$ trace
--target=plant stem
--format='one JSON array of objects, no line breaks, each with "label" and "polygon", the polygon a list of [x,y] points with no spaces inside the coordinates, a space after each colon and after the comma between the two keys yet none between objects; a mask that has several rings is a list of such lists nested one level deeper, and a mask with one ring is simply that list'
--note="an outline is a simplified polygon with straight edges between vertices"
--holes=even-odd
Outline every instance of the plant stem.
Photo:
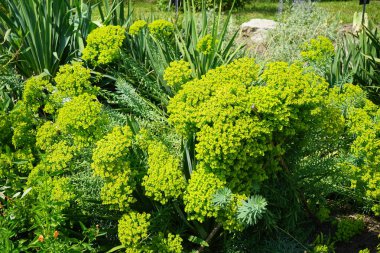
[{"label": "plant stem", "polygon": [[[219,223],[211,232],[208,236],[206,240],[204,240],[208,243],[206,244],[210,244],[210,243],[214,236],[218,233],[222,226]],[[197,253],[200,253],[204,251],[205,247],[206,246],[200,246],[198,250],[197,249]]]},{"label": "plant stem", "polygon": [[[320,223],[319,221],[310,209],[307,203],[306,197],[305,196],[303,192],[298,189],[296,189],[296,193],[297,192],[302,203],[309,217],[313,219],[315,222]],[[290,174],[289,168],[288,167],[283,157],[279,157],[279,161],[281,165],[284,169],[286,173]]]}]

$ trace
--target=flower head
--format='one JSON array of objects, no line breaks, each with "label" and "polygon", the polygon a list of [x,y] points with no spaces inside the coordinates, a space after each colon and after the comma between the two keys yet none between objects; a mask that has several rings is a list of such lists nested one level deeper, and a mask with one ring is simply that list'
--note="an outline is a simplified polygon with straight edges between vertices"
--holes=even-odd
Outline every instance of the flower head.
[{"label": "flower head", "polygon": [[134,36],[135,35],[139,34],[146,26],[147,28],[147,22],[143,20],[139,20],[135,21],[130,27],[129,30],[129,34]]},{"label": "flower head", "polygon": [[160,19],[161,20],[156,20],[149,24],[148,27],[150,33],[154,36],[162,38],[167,38],[171,36],[174,32],[174,24],[168,21]]},{"label": "flower head", "polygon": [[171,88],[177,89],[183,84],[190,80],[192,75],[192,71],[190,67],[190,63],[187,62],[183,60],[178,60],[180,61],[175,61],[171,62],[169,67],[165,69],[164,74],[164,79]]},{"label": "flower head", "polygon": [[206,55],[212,53],[215,47],[215,46],[218,42],[219,41],[215,39],[211,36],[213,35],[207,34],[209,35],[206,35],[199,40],[197,44],[197,50],[201,53]]},{"label": "flower head", "polygon": [[117,58],[118,58],[120,49],[125,38],[125,29],[120,26],[104,26],[97,28],[90,33],[87,39],[87,45],[83,52],[83,59],[91,62],[95,66],[101,65],[108,64],[112,62]]},{"label": "flower head", "polygon": [[39,242],[43,242],[44,240],[44,236],[43,235],[39,235],[38,240]]}]

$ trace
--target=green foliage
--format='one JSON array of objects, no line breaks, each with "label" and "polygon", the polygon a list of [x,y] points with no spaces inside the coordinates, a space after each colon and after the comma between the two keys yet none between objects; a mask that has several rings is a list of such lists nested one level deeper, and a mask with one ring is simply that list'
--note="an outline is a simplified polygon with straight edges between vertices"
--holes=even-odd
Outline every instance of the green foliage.
[{"label": "green foliage", "polygon": [[335,252],[334,248],[335,240],[332,240],[330,236],[327,237],[327,239],[323,233],[320,233],[316,238],[313,243],[314,247],[312,252],[315,253],[328,253],[332,252],[333,253]]},{"label": "green foliage", "polygon": [[105,25],[125,26],[125,24],[129,22],[131,15],[132,11],[131,1],[126,2],[125,0],[106,0],[96,1],[90,0],[89,2],[95,5],[88,6],[91,7],[96,6],[98,10],[100,17],[101,23]]},{"label": "green foliage", "polygon": [[210,0],[194,0],[193,2],[195,6],[198,10],[201,10],[204,6],[206,9],[210,9],[219,8],[220,5],[223,10],[228,10],[232,8],[233,6],[237,8],[241,7],[245,7],[243,6],[251,1],[235,0]]},{"label": "green foliage", "polygon": [[337,48],[335,60],[331,65],[331,69],[328,73],[328,80],[332,85],[341,84],[343,79],[345,81],[347,75],[352,79],[352,83],[357,84],[367,91],[370,98],[374,103],[379,104],[380,102],[379,89],[380,85],[378,81],[379,80],[380,58],[380,35],[377,29],[371,29],[365,27],[356,34],[347,34],[344,36],[342,41]]},{"label": "green foliage", "polygon": [[19,99],[21,99],[22,83],[21,77],[14,72],[14,71],[10,69],[6,66],[1,66],[1,62],[0,65],[0,111],[8,111],[12,110],[14,106]]},{"label": "green foliage", "polygon": [[336,229],[335,237],[337,241],[349,241],[350,239],[364,230],[365,226],[363,219],[359,217],[360,218],[343,218],[339,220],[338,219],[337,226],[337,231]]},{"label": "green foliage", "polygon": [[231,201],[233,197],[233,194],[231,190],[225,187],[216,192],[213,199],[213,204],[220,207],[224,207],[228,205]]},{"label": "green foliage", "polygon": [[317,217],[319,221],[323,222],[327,221],[330,216],[330,209],[324,206],[322,206],[317,210],[316,214],[316,218]]},{"label": "green foliage", "polygon": [[[119,71],[120,78],[116,83],[116,87],[122,97],[122,101],[116,101],[116,103],[120,103],[126,105],[141,117],[148,117],[143,113],[139,114],[136,110],[140,111],[145,109],[151,107],[149,110],[157,111],[158,108],[160,112],[162,106],[167,104],[169,91],[162,85],[164,81],[160,78],[163,78],[155,71],[158,69],[151,70],[151,67],[142,65],[135,59],[128,55],[123,55],[122,67]],[[151,60],[162,60],[163,58],[159,57],[158,58],[154,58]],[[137,106],[141,108],[133,108]],[[152,112],[148,115],[151,116]]]},{"label": "green foliage", "polygon": [[112,62],[120,57],[120,50],[122,45],[125,38],[125,29],[120,26],[115,26],[110,25],[97,28],[91,32],[88,36],[87,40],[87,44],[82,53],[82,58],[87,61],[89,61],[92,65],[96,66],[108,64]]},{"label": "green foliage", "polygon": [[223,18],[221,10],[217,11],[211,11],[211,15],[205,8],[202,7],[199,16],[191,4],[191,1],[184,1],[184,13],[180,31],[181,32],[176,34],[176,46],[179,50],[184,60],[190,63],[193,73],[199,78],[210,70],[222,65],[230,63],[235,59],[242,56],[244,46],[237,44],[236,38],[238,31],[233,31],[231,36],[228,31],[231,27],[231,18],[232,12],[230,11],[227,16]]},{"label": "green foliage", "polygon": [[[83,2],[78,0],[69,1],[61,0],[56,1],[51,0],[45,1],[1,0],[0,4],[5,7],[7,12],[1,12],[0,17],[4,25],[0,36],[5,37],[6,41],[4,45],[10,48],[11,52],[18,55],[16,64],[18,72],[27,77],[40,74],[46,70],[51,74],[54,75],[58,69],[59,65],[69,62],[73,57],[78,56],[78,52],[82,49],[83,41],[89,28],[89,12],[83,12],[84,8]],[[10,31],[10,36],[4,36],[7,30]]]},{"label": "green foliage", "polygon": [[[120,78],[116,82],[116,92],[117,94],[115,98],[115,102],[120,108],[125,110],[127,112],[132,112],[135,116],[150,120],[153,120],[162,118],[162,112],[158,110],[157,106],[150,101],[145,97],[139,93],[139,91],[128,82]],[[148,91],[142,90],[141,93],[144,93]],[[150,84],[149,80],[147,80],[147,84]],[[149,88],[154,89],[154,86]],[[140,89],[144,89],[141,86]]]}]

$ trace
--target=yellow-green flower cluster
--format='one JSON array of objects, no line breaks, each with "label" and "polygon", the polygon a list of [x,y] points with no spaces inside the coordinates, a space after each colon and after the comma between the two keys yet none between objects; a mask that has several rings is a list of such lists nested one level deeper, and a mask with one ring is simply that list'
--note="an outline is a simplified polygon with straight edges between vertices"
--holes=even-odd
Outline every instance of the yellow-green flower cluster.
[{"label": "yellow-green flower cluster", "polygon": [[207,217],[217,217],[219,208],[213,204],[213,200],[214,196],[225,184],[225,182],[221,181],[217,176],[212,173],[206,171],[205,168],[198,167],[191,175],[184,197],[183,197],[185,205],[185,211],[188,215],[187,218],[191,220],[197,220],[202,223]]},{"label": "yellow-green flower cluster", "polygon": [[[318,117],[319,108],[324,105],[325,99],[328,93],[328,83],[323,79],[308,69],[304,69],[302,65],[296,64],[288,65],[288,63],[283,62],[269,63],[261,76],[266,84],[267,89],[272,90],[283,105],[281,109],[283,112],[283,117],[271,117],[272,123],[275,123],[275,129],[283,130],[281,121],[291,122],[292,127],[286,130],[288,135],[291,131],[295,132],[308,130],[308,128],[316,122],[311,123],[314,117]],[[287,122],[284,126],[288,126]],[[269,110],[267,113],[270,114]]]},{"label": "yellow-green flower cluster", "polygon": [[334,46],[331,40],[326,37],[322,36],[318,36],[316,39],[312,39],[308,42],[303,45],[302,47],[301,56],[307,61],[309,61],[319,63],[324,62],[329,59],[335,54],[334,50]]},{"label": "yellow-green flower cluster", "polygon": [[335,235],[336,240],[339,241],[348,241],[354,236],[358,234],[364,230],[365,226],[363,219],[359,217],[360,218],[343,218],[337,222],[337,229]]},{"label": "yellow-green flower cluster", "polygon": [[245,225],[237,218],[238,216],[238,209],[241,205],[243,201],[247,200],[247,196],[239,194],[233,194],[231,199],[229,203],[224,207],[220,210],[218,215],[217,220],[222,225],[225,230],[232,231],[242,231],[245,227]]},{"label": "yellow-green flower cluster", "polygon": [[102,106],[97,100],[95,96],[85,93],[81,95],[76,97],[71,100],[65,103],[64,105],[58,112],[56,123],[60,130],[67,132],[88,132],[93,130],[93,128],[99,119],[99,115],[101,114]]},{"label": "yellow-green flower cluster", "polygon": [[238,60],[237,60],[227,66],[222,66],[208,72],[202,79],[191,81],[183,85],[183,89],[169,102],[168,109],[170,116],[169,121],[173,124],[179,133],[185,136],[190,132],[194,132],[202,126],[204,114],[200,108],[205,107],[214,92],[226,83],[235,82],[240,82],[244,86],[248,85],[258,77],[258,68],[253,59],[243,58]]},{"label": "yellow-green flower cluster", "polygon": [[117,126],[108,134],[102,139],[97,142],[96,147],[93,151],[93,161],[92,166],[95,171],[95,173],[105,179],[110,178],[114,178],[118,174],[123,172],[129,168],[129,163],[127,158],[130,149],[132,145],[132,132],[130,128],[126,125],[125,127],[121,127]]},{"label": "yellow-green flower cluster", "polygon": [[65,93],[66,97],[72,97],[80,95],[86,92],[90,92],[93,88],[90,81],[91,75],[91,69],[85,68],[81,62],[74,62],[74,63],[61,66],[54,80],[57,88],[60,92]]},{"label": "yellow-green flower cluster", "polygon": [[167,239],[165,239],[163,240],[163,244],[166,246],[168,251],[166,252],[175,253],[181,253],[182,251],[182,238],[178,235],[174,235],[170,233],[169,232]]},{"label": "yellow-green flower cluster", "polygon": [[330,98],[338,109],[339,108],[346,119],[346,125],[350,138],[355,137],[350,147],[351,154],[357,161],[361,161],[359,166],[355,161],[347,161],[341,164],[341,168],[345,170],[351,177],[351,187],[361,192],[369,198],[375,200],[372,209],[376,215],[380,215],[380,206],[376,201],[380,199],[380,172],[373,168],[380,168],[380,162],[380,107],[374,104],[366,98],[366,93],[360,87],[350,84],[346,84],[342,90],[336,89],[330,94]]},{"label": "yellow-green flower cluster", "polygon": [[36,136],[36,146],[42,150],[46,150],[53,145],[57,141],[59,134],[59,130],[55,124],[51,121],[47,121],[40,127],[38,129]]},{"label": "yellow-green flower cluster", "polygon": [[135,21],[130,27],[129,30],[129,34],[134,36],[139,34],[143,29],[147,27],[147,22],[143,20],[139,20]]},{"label": "yellow-green flower cluster", "polygon": [[120,241],[124,246],[128,247],[132,246],[137,248],[141,241],[148,237],[148,231],[150,224],[150,214],[144,213],[138,213],[133,211],[123,215],[118,224],[118,236]]},{"label": "yellow-green flower cluster", "polygon": [[120,50],[123,42],[126,37],[124,28],[120,26],[114,26],[111,25],[99,27],[93,30],[88,36],[87,41],[87,45],[82,53],[82,58],[87,61],[89,61],[95,66],[108,64],[112,62],[119,57]]},{"label": "yellow-green flower cluster", "polygon": [[[365,189],[366,189],[365,193],[370,199],[379,200],[380,198],[380,172],[374,168],[380,168],[380,124],[379,120],[380,112],[380,108],[368,101],[364,107],[355,110],[349,119],[351,124],[350,132],[356,136],[356,138],[351,146],[351,150],[357,159],[362,161],[362,165],[356,171],[361,176],[360,180],[366,184]],[[380,204],[375,204],[372,208],[376,215],[380,215]]]},{"label": "yellow-green flower cluster", "polygon": [[319,244],[317,245],[313,248],[313,253],[328,253],[330,252],[328,247],[327,245]]},{"label": "yellow-green flower cluster", "polygon": [[67,177],[63,177],[59,178],[54,178],[52,182],[52,190],[51,199],[55,201],[62,202],[67,202],[74,198],[75,195],[72,192],[70,184],[70,179]]},{"label": "yellow-green flower cluster", "polygon": [[169,86],[176,90],[178,90],[181,86],[183,84],[189,81],[192,77],[192,72],[191,68],[190,63],[187,62],[183,60],[178,60],[180,61],[175,61],[171,62],[169,67],[165,69],[163,78],[167,83]]},{"label": "yellow-green flower cluster", "polygon": [[22,147],[26,147],[34,144],[36,132],[34,126],[35,125],[31,125],[30,122],[26,122],[20,121],[22,122],[17,122],[17,124],[13,126],[13,130],[12,143],[16,148],[21,149]]},{"label": "yellow-green flower cluster", "polygon": [[129,206],[130,203],[134,202],[134,199],[132,195],[134,183],[133,178],[133,172],[129,164],[128,157],[131,151],[132,143],[132,132],[128,125],[124,127],[116,127],[102,139],[97,142],[96,147],[93,151],[92,159],[93,159],[92,167],[97,175],[101,177],[105,180],[105,184],[101,192],[101,196],[104,204],[108,204],[121,210],[126,210]]},{"label": "yellow-green flower cluster", "polygon": [[171,154],[166,146],[160,142],[154,141],[148,146],[148,168],[147,175],[144,176],[142,184],[145,188],[145,195],[151,197],[162,204],[166,204],[171,199],[176,199],[182,195],[186,185],[186,182],[182,174],[182,171],[180,166],[181,162],[180,159]]},{"label": "yellow-green flower cluster", "polygon": [[102,126],[107,119],[102,112],[102,105],[97,101],[95,96],[85,93],[64,104],[63,107],[58,110],[58,115],[55,122],[45,122],[37,131],[36,146],[46,152],[46,158],[44,162],[47,168],[51,171],[56,171],[70,169],[71,162],[74,157],[80,153],[83,148],[90,146],[92,142],[98,139],[98,136],[102,134]]},{"label": "yellow-green flower cluster", "polygon": [[[301,65],[294,64],[290,66],[286,63],[274,63],[268,65],[261,76],[266,85],[264,86],[254,85],[258,78],[258,68],[253,59],[244,58],[235,61],[228,65],[210,71],[199,80],[193,80],[183,85],[183,89],[170,101],[168,108],[170,115],[169,120],[176,128],[178,132],[186,136],[190,133],[196,133],[197,140],[196,149],[196,156],[200,163],[223,180],[228,181],[228,187],[233,190],[248,192],[253,183],[263,181],[267,176],[267,172],[262,167],[265,162],[265,156],[268,151],[274,156],[282,155],[285,151],[279,146],[272,145],[273,134],[279,135],[280,139],[292,136],[298,131],[307,131],[311,125],[310,120],[312,114],[318,116],[318,108],[324,103],[328,85],[324,80],[312,72],[304,70]],[[277,170],[276,162],[270,161],[273,165],[268,169]]]},{"label": "yellow-green flower cluster", "polygon": [[148,27],[150,34],[159,38],[168,38],[172,36],[174,32],[174,24],[166,20],[160,19],[158,20],[156,20],[149,24]]},{"label": "yellow-green flower cluster", "polygon": [[132,188],[133,183],[131,179],[132,178],[131,171],[127,169],[124,173],[118,174],[117,178],[113,179],[108,179],[105,183],[101,190],[101,198],[104,204],[108,205],[112,208],[120,210],[128,210],[130,203],[136,202],[132,194],[133,192],[133,186]]},{"label": "yellow-green flower cluster", "polygon": [[18,149],[29,147],[31,147],[35,144],[36,128],[41,122],[36,118],[34,113],[25,105],[24,101],[19,101],[16,106],[9,114],[9,119],[11,123],[13,129],[12,142],[13,146]]},{"label": "yellow-green flower cluster", "polygon": [[201,54],[207,55],[213,52],[216,44],[219,42],[209,34],[207,34],[199,40],[196,47],[198,52],[203,53]]},{"label": "yellow-green flower cluster", "polygon": [[55,109],[60,108],[66,102],[77,96],[84,94],[82,93],[97,94],[98,88],[92,86],[90,81],[91,75],[91,70],[84,67],[82,63],[78,62],[74,62],[74,63],[61,66],[54,80],[56,84],[55,89],[50,98],[45,108],[45,112],[54,113]]},{"label": "yellow-green flower cluster", "polygon": [[69,168],[72,160],[75,154],[76,149],[72,146],[67,143],[68,142],[64,140],[53,144],[47,149],[48,153],[46,155],[46,162],[48,165],[49,171],[55,172]]},{"label": "yellow-green flower cluster", "polygon": [[154,249],[153,252],[177,253],[182,253],[183,251],[182,243],[183,241],[182,239],[179,235],[175,235],[171,233],[168,234],[166,239],[163,233],[159,233],[159,235],[154,238],[152,248]]},{"label": "yellow-green flower cluster", "polygon": [[47,94],[44,92],[52,89],[52,86],[46,78],[39,76],[35,76],[30,78],[25,82],[23,94],[23,100],[25,104],[25,106],[33,112],[37,112],[46,102]]},{"label": "yellow-green flower cluster", "polygon": [[229,182],[229,187],[234,190],[239,187],[244,187],[246,180],[262,180],[264,172],[259,168],[251,169],[255,164],[252,159],[259,158],[263,156],[268,144],[263,142],[263,138],[257,138],[268,131],[261,125],[257,116],[252,115],[250,92],[250,84],[258,77],[258,68],[253,59],[244,58],[236,61],[231,64],[210,71],[201,79],[188,82],[169,103],[168,110],[171,115],[169,119],[181,134],[186,135],[192,132],[196,132],[198,142],[196,146],[197,159],[219,177]]},{"label": "yellow-green flower cluster", "polygon": [[74,199],[75,197],[69,177],[63,177],[59,176],[51,177],[47,172],[51,171],[48,164],[42,162],[35,166],[31,171],[28,176],[27,186],[32,188],[32,191],[31,195],[37,196],[49,199],[51,204],[56,203],[55,207],[54,207],[56,211],[61,211],[66,208],[70,206],[70,201]]}]

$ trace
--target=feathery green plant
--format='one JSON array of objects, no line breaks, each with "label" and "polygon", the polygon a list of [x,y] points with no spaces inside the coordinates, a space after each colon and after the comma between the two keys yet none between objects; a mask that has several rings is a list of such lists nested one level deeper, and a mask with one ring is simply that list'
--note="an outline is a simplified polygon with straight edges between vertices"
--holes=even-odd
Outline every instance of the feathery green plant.
[{"label": "feathery green plant", "polygon": [[241,206],[238,209],[238,219],[242,221],[244,224],[249,225],[255,225],[263,216],[266,210],[267,202],[264,197],[263,197],[259,195],[255,195],[250,197],[249,197],[247,201],[243,201]]},{"label": "feathery green plant", "polygon": [[225,187],[219,190],[218,190],[214,196],[213,200],[213,204],[220,207],[224,207],[228,204],[229,204],[232,198],[232,191],[228,188]]},{"label": "feathery green plant", "polygon": [[159,111],[158,107],[142,96],[141,96],[133,86],[125,80],[119,78],[116,82],[116,91],[118,95],[116,97],[116,101],[119,105],[121,111],[125,105],[127,110],[123,113],[130,113],[136,116],[150,120],[156,120],[162,116],[162,112]]}]

